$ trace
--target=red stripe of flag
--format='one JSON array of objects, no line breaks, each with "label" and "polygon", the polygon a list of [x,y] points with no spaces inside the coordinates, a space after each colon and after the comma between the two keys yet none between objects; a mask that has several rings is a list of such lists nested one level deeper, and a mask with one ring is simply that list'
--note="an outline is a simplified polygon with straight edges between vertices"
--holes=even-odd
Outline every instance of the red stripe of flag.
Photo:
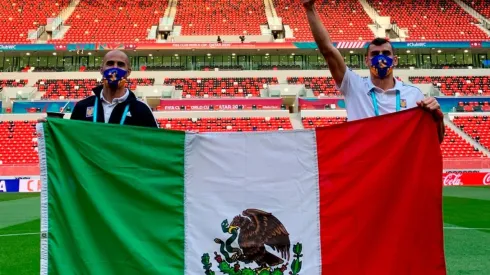
[{"label": "red stripe of flag", "polygon": [[370,119],[352,122],[348,128],[335,126],[316,129],[319,168],[321,244],[322,256],[322,274],[337,275],[351,274],[376,275],[409,274],[446,275],[443,242],[442,200],[442,157],[438,141],[436,123],[430,114],[420,109],[415,109]]}]

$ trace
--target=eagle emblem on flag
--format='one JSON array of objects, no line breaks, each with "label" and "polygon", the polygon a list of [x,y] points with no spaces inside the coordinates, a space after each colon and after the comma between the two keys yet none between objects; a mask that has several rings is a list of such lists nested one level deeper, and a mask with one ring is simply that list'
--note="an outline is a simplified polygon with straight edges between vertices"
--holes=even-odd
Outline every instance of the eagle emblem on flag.
[{"label": "eagle emblem on flag", "polygon": [[[219,252],[214,251],[214,257],[222,274],[261,275],[279,275],[286,274],[291,258],[291,247],[289,234],[284,225],[273,214],[257,209],[246,209],[241,214],[234,217],[230,224],[226,218],[221,224],[221,228],[222,232],[230,235],[226,240],[215,238],[214,242],[219,245]],[[292,246],[293,258],[290,268],[291,269],[289,274],[298,275],[301,270],[301,258],[302,244],[298,243]],[[216,274],[212,269],[209,253],[204,253],[201,259],[206,275],[212,275]],[[276,252],[277,256],[265,248],[267,247]],[[256,268],[250,268],[254,264]]]}]

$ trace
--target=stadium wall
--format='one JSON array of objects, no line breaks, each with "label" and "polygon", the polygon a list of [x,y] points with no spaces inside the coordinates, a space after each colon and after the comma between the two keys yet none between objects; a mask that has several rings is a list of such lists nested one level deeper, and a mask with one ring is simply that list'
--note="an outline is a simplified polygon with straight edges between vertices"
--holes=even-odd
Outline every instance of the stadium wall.
[{"label": "stadium wall", "polygon": [[[154,112],[154,116],[158,119],[165,118],[215,118],[234,117],[238,118],[243,117],[289,117],[289,111],[285,110],[255,110],[251,111],[178,111],[158,112]],[[0,114],[0,121],[12,121],[35,120],[45,117],[46,115],[42,113],[35,113],[31,114]],[[68,119],[72,116],[70,113],[66,113],[64,118]],[[337,116],[336,112],[333,116]],[[325,112],[323,112],[324,117]],[[345,117],[345,111],[344,114]]]},{"label": "stadium wall", "polygon": [[[277,77],[280,83],[286,83],[287,77],[317,77],[332,76],[328,70],[280,70],[276,71],[268,70],[250,70],[245,71],[132,71],[130,78],[155,78],[155,85],[163,85],[163,78],[216,78],[239,77]],[[86,79],[91,78],[100,79],[101,76],[99,72],[33,72],[31,73],[1,73],[0,79],[29,79],[28,86],[33,86],[36,81],[40,79]],[[427,70],[423,69],[417,70],[412,70],[398,69],[395,73],[396,76],[404,77],[413,76],[446,76],[450,75],[459,76],[486,76],[490,74],[490,70],[482,69],[469,69]],[[363,76],[369,76],[369,70],[352,70]]]}]

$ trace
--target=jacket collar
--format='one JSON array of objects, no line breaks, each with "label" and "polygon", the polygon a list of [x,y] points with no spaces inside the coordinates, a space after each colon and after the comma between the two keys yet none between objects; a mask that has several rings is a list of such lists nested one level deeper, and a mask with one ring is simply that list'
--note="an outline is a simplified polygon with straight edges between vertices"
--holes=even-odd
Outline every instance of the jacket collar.
[{"label": "jacket collar", "polygon": [[[100,100],[101,98],[101,97],[103,89],[103,85],[101,85],[94,87],[92,90],[96,97],[97,96]],[[127,89],[127,93],[128,93],[127,97],[125,101],[132,101],[137,100],[137,99],[134,93],[128,88]]]}]

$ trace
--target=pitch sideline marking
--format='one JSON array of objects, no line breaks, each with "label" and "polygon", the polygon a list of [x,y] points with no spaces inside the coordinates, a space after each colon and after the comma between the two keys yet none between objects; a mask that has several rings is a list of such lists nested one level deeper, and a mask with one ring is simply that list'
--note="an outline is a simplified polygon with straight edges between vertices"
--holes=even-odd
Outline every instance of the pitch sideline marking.
[{"label": "pitch sideline marking", "polygon": [[31,232],[29,233],[24,233],[12,234],[8,234],[0,235],[0,237],[5,237],[18,236],[33,235],[40,234],[40,232]]},{"label": "pitch sideline marking", "polygon": [[[474,228],[456,227],[444,227],[445,230],[490,230],[490,226],[489,228]],[[41,232],[30,232],[28,233],[9,234],[6,234],[0,235],[0,237],[6,237],[17,236],[21,236],[32,235],[41,234]]]},{"label": "pitch sideline marking", "polygon": [[458,227],[444,227],[445,230],[490,230],[490,228],[474,228]]}]

